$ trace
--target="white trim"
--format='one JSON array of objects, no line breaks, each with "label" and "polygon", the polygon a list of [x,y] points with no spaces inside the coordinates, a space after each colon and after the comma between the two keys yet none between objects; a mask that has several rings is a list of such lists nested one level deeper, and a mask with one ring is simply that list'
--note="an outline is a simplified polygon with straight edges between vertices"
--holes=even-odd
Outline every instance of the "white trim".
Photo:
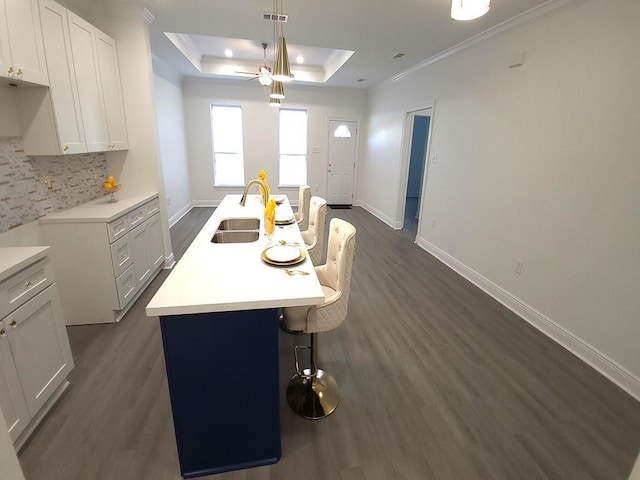
[{"label": "white trim", "polygon": [[169,218],[169,229],[173,226],[189,212],[193,207],[193,202],[190,202],[177,212]]},{"label": "white trim", "polygon": [[415,243],[459,274],[501,303],[548,337],[569,351],[624,390],[640,402],[640,379],[622,366],[586,342],[524,302],[445,252],[420,236]]},{"label": "white trim", "polygon": [[165,257],[164,263],[162,268],[165,269],[172,269],[175,264],[176,264],[175,259],[173,252],[167,257]]},{"label": "white trim", "polygon": [[192,207],[216,207],[220,204],[220,200],[193,200],[191,203]]},{"label": "white trim", "polygon": [[379,219],[392,228],[398,230],[402,228],[401,222],[399,223],[390,217],[386,215],[380,211],[369,205],[365,202],[359,201],[356,206],[360,206]]},{"label": "white trim", "polygon": [[377,88],[396,82],[430,65],[462,51],[490,38],[512,30],[522,25],[533,21],[565,8],[569,8],[574,4],[581,2],[590,1],[588,0],[548,0],[548,1],[523,13],[490,28],[456,45],[434,55],[414,65],[406,70],[374,87]]}]

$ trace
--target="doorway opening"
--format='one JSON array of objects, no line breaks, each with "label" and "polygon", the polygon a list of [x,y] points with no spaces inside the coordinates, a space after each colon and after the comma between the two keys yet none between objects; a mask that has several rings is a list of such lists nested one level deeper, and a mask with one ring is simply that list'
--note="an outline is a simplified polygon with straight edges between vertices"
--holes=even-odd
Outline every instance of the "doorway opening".
[{"label": "doorway opening", "polygon": [[403,163],[406,170],[406,182],[402,190],[403,194],[400,202],[402,206],[402,229],[405,236],[415,241],[419,232],[420,222],[420,215],[422,207],[423,189],[426,177],[428,162],[428,146],[432,112],[432,108],[428,107],[408,112],[405,125],[405,147],[406,157]]}]

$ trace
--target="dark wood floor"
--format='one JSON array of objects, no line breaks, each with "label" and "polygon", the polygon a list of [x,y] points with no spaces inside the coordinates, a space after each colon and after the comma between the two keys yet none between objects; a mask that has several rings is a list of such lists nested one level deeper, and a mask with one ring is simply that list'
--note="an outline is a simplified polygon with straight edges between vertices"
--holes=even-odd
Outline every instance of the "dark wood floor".
[{"label": "dark wood floor", "polygon": [[[301,479],[374,480],[403,479],[472,480],[479,479],[627,480],[640,446],[640,403],[412,243],[402,232],[392,230],[360,208],[329,212],[354,223],[358,231],[349,316],[341,328],[319,336],[319,363],[338,380],[343,400],[334,414],[321,421],[307,421],[295,416],[281,399],[283,459],[276,465],[209,477],[222,480],[293,480]],[[119,325],[69,327],[76,367],[71,376],[72,386],[19,456],[27,480],[176,480],[180,478],[158,321],[144,316],[144,308],[167,274],[162,272]],[[171,231],[175,255],[179,258],[212,209],[194,209]],[[281,391],[293,371],[292,347],[303,338],[281,333]]]}]

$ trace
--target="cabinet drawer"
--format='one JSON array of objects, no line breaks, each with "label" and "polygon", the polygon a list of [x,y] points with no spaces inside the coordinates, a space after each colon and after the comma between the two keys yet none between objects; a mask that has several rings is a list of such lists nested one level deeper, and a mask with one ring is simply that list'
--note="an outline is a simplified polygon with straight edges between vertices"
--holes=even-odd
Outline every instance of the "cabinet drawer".
[{"label": "cabinet drawer", "polygon": [[124,308],[134,296],[136,292],[136,279],[134,269],[134,265],[130,265],[120,276],[116,278],[116,284],[120,309]]},{"label": "cabinet drawer", "polygon": [[133,259],[131,249],[130,235],[126,235],[110,245],[111,251],[111,256],[114,272],[114,276],[117,277],[123,273],[127,268],[133,264]]},{"label": "cabinet drawer", "polygon": [[144,205],[129,213],[128,216],[129,225],[130,229],[132,229],[146,220],[145,207]]},{"label": "cabinet drawer", "polygon": [[22,305],[37,294],[53,283],[53,273],[48,259],[45,258],[28,267],[14,275],[0,284],[0,297],[2,304],[0,307],[0,311],[3,315],[11,312]]},{"label": "cabinet drawer", "polygon": [[157,198],[143,205],[145,216],[146,219],[151,218],[150,217],[159,212],[159,202]]},{"label": "cabinet drawer", "polygon": [[112,243],[126,234],[130,228],[129,219],[128,215],[125,215],[107,224],[107,230],[109,239],[109,243]]}]

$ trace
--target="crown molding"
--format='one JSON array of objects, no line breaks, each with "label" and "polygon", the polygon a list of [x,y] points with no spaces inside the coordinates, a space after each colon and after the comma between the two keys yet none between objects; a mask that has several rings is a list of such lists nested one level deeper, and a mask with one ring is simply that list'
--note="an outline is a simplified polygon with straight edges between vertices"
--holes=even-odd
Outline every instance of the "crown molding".
[{"label": "crown molding", "polygon": [[388,85],[396,82],[426,67],[493,37],[512,30],[520,26],[542,18],[562,10],[567,9],[579,3],[583,3],[590,0],[550,0],[544,3],[478,34],[452,47],[422,61],[384,82],[380,83],[377,87]]}]

